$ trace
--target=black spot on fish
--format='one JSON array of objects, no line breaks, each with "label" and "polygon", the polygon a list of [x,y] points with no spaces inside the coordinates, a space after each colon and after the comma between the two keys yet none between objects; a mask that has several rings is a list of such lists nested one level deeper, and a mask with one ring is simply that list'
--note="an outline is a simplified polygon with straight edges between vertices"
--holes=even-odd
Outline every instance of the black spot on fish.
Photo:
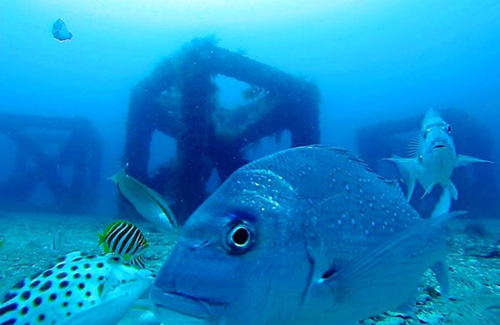
[{"label": "black spot on fish", "polygon": [[9,312],[13,311],[17,309],[18,305],[17,303],[12,303],[8,305],[1,308],[0,309],[0,316],[2,316]]},{"label": "black spot on fish", "polygon": [[70,290],[68,291],[67,291],[65,295],[67,296],[65,297],[70,297],[72,295],[72,291]]},{"label": "black spot on fish", "polygon": [[74,274],[73,278],[74,276],[74,279],[76,279],[80,278],[80,274],[79,273],[75,273],[77,274]]},{"label": "black spot on fish", "polygon": [[84,266],[85,269],[89,269],[90,268],[90,264],[89,263],[85,263]]},{"label": "black spot on fish", "polygon": [[17,296],[17,293],[13,292],[7,292],[4,297],[4,301],[3,299],[2,303],[5,303],[9,301],[10,300],[11,300]]},{"label": "black spot on fish", "polygon": [[44,314],[40,314],[38,317],[38,321],[41,322],[45,320],[45,315]]},{"label": "black spot on fish", "polygon": [[76,266],[72,266],[71,269],[72,271],[76,271],[78,268],[78,266],[74,265]]},{"label": "black spot on fish", "polygon": [[65,267],[65,263],[60,263],[62,264],[57,265],[57,269],[61,269]]},{"label": "black spot on fish", "polygon": [[334,266],[332,267],[323,274],[322,279],[324,279],[324,280],[329,278],[336,274],[338,271]]},{"label": "black spot on fish", "polygon": [[55,301],[57,299],[57,295],[56,293],[52,293],[49,297],[50,302],[51,301]]},{"label": "black spot on fish", "polygon": [[82,260],[83,258],[82,257],[78,257],[78,258],[73,259],[73,262],[77,262]]},{"label": "black spot on fish", "polygon": [[0,324],[2,325],[12,325],[16,323],[16,319],[10,319],[6,321],[2,323]]},{"label": "black spot on fish", "polygon": [[50,281],[46,281],[48,282],[44,283],[42,287],[40,287],[40,291],[46,291],[51,288],[52,284],[52,282]]},{"label": "black spot on fish", "polygon": [[37,307],[42,303],[42,299],[39,297],[38,297],[34,299],[33,304],[36,308]]},{"label": "black spot on fish", "polygon": [[84,283],[80,283],[79,285],[78,283],[78,288],[82,290],[85,288],[85,284]]},{"label": "black spot on fish", "polygon": [[92,255],[87,256],[87,259],[93,259],[97,257],[97,256],[92,254]]},{"label": "black spot on fish", "polygon": [[35,281],[30,284],[30,288],[34,288],[38,286],[40,283],[40,282],[41,281],[37,280]]},{"label": "black spot on fish", "polygon": [[26,306],[22,308],[20,312],[21,316],[23,316],[27,314],[29,310],[30,309]]},{"label": "black spot on fish", "polygon": [[21,299],[23,300],[27,300],[29,299],[31,295],[30,291],[26,291],[21,294]]},{"label": "black spot on fish", "polygon": [[72,315],[71,312],[67,312],[66,315],[68,317],[70,317]]},{"label": "black spot on fish", "polygon": [[68,306],[68,302],[63,302],[62,307],[64,308]]},{"label": "black spot on fish", "polygon": [[48,270],[44,272],[42,276],[45,278],[46,278],[52,275],[53,273],[53,271],[52,270]]},{"label": "black spot on fish", "polygon": [[60,288],[64,288],[68,286],[69,284],[69,282],[67,281],[62,281],[59,285]]},{"label": "black spot on fish", "polygon": [[57,277],[58,279],[62,279],[67,277],[67,274],[68,273],[64,272],[57,275]]},{"label": "black spot on fish", "polygon": [[87,291],[86,294],[87,297],[90,297],[91,296],[91,292]]},{"label": "black spot on fish", "polygon": [[91,279],[91,274],[89,273],[87,274],[86,275],[86,279]]},{"label": "black spot on fish", "polygon": [[98,279],[100,281],[101,281],[105,278],[103,276],[99,276]]},{"label": "black spot on fish", "polygon": [[83,305],[82,301],[81,303],[80,301],[78,304],[78,307],[82,307]]},{"label": "black spot on fish", "polygon": [[22,280],[16,284],[13,288],[19,289],[23,288],[25,284],[25,280],[24,279]]},{"label": "black spot on fish", "polygon": [[98,263],[97,264],[98,269],[99,268],[103,268],[104,267],[104,263],[100,262]]}]

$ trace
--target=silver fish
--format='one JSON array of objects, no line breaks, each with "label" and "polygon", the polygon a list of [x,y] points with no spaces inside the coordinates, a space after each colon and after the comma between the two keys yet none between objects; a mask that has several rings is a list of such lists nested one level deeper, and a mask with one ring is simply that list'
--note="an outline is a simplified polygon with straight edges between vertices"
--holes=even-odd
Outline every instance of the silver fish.
[{"label": "silver fish", "polygon": [[139,214],[140,214],[146,219],[169,233],[177,233],[177,221],[172,211],[165,200],[160,194],[137,180],[126,173],[126,166],[116,174],[110,178],[115,183],[118,190],[123,197],[132,204]]},{"label": "silver fish", "polygon": [[52,29],[52,34],[54,38],[61,42],[63,42],[68,41],[72,39],[73,35],[68,29],[65,23],[62,19],[59,19],[53,24]]},{"label": "silver fish", "polygon": [[423,220],[410,206],[396,183],[386,181],[367,169],[360,159],[341,149],[322,146],[307,146],[283,151],[255,161],[239,169],[208,199],[194,213],[187,221],[177,244],[160,271],[150,293],[157,317],[165,323],[190,324],[262,325],[267,324],[330,324],[345,325],[356,324],[360,320],[408,303],[415,292],[423,272],[430,267],[435,271],[444,296],[448,290],[447,269],[443,262],[446,253],[443,223],[458,213]]},{"label": "silver fish", "polygon": [[427,113],[423,120],[418,140],[413,144],[414,150],[412,158],[402,158],[398,157],[388,158],[386,160],[393,161],[398,167],[407,187],[407,200],[410,201],[413,193],[416,182],[419,182],[425,190],[424,196],[432,191],[435,185],[440,184],[447,193],[456,200],[458,197],[458,192],[454,184],[450,179],[455,168],[473,163],[492,163],[488,161],[464,155],[457,155],[452,135],[452,129],[450,125],[444,121],[438,113],[431,108]]}]

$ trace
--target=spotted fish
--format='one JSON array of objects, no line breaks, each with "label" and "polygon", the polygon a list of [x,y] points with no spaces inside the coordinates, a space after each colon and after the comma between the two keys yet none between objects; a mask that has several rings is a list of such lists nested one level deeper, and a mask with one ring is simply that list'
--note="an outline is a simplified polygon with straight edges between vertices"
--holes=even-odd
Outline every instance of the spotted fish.
[{"label": "spotted fish", "polygon": [[151,285],[153,278],[152,272],[123,264],[122,258],[115,254],[83,256],[80,252],[69,253],[54,266],[41,273],[32,276],[21,281],[6,293],[0,304],[0,325],[22,324],[61,325],[82,325],[86,324],[101,325],[109,325],[116,324],[127,312],[134,303]]},{"label": "spotted fish", "polygon": [[446,294],[448,287],[446,268],[444,262],[446,245],[442,225],[460,212],[424,220],[410,206],[397,184],[384,180],[369,170],[361,160],[344,150],[325,146],[308,146],[283,151],[255,161],[239,169],[190,216],[185,225],[178,242],[162,267],[151,290],[150,296],[156,314],[164,323],[241,325],[324,324],[352,325],[362,319],[406,304],[412,299],[424,271],[432,266],[438,278],[442,293]]}]

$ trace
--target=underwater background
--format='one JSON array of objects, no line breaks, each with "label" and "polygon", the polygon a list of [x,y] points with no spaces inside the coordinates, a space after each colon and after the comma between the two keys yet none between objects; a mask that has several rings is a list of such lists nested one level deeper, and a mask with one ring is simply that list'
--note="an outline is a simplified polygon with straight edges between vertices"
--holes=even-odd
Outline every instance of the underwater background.
[{"label": "underwater background", "polygon": [[[471,220],[489,219],[490,226],[474,223],[466,227],[473,235],[462,233],[458,250],[477,249],[476,256],[494,255],[484,268],[472,257],[461,260],[462,269],[477,272],[479,287],[486,283],[488,293],[499,293],[498,236],[500,169],[500,2],[493,0],[408,0],[404,1],[346,0],[289,1],[167,0],[90,0],[82,1],[42,0],[32,1],[11,0],[0,2],[0,120],[0,171],[0,223],[0,242],[5,242],[2,252],[1,291],[20,276],[28,276],[31,269],[43,267],[43,262],[34,266],[35,252],[27,253],[26,233],[31,233],[42,249],[62,239],[60,254],[48,253],[44,257],[47,261],[72,250],[94,249],[95,231],[103,228],[123,212],[115,185],[107,179],[123,167],[127,119],[132,90],[142,81],[153,73],[162,60],[176,53],[186,44],[196,38],[209,39],[218,47],[234,52],[315,84],[319,91],[319,130],[321,143],[345,148],[360,155],[379,173],[389,178],[398,178],[397,169],[380,159],[389,157],[381,134],[390,127],[398,134],[409,125],[408,134],[418,129],[424,114],[431,108],[442,112],[446,121],[460,125],[455,130],[457,152],[491,160],[494,165],[465,167],[455,175],[461,179],[456,185],[462,196],[453,206],[472,211]],[[15,127],[10,121],[23,124],[33,116],[46,117],[47,129],[51,128],[51,119],[63,124],[67,122],[57,118],[82,118],[89,122],[92,142],[87,147],[99,146],[94,189],[84,209],[72,210],[66,206],[63,213],[52,215],[53,195],[43,179],[24,182],[18,191],[28,188],[31,194],[23,203],[16,202],[8,186],[19,163],[18,146],[6,130]],[[150,173],[177,154],[176,140],[158,133],[153,134],[148,166]],[[217,76],[219,106],[234,107],[244,102],[242,94],[249,86],[232,78]],[[246,157],[253,159],[291,146],[290,133],[284,132],[247,147]],[[52,24],[62,18],[73,35],[71,41],[59,42],[51,35]],[[472,306],[471,325],[485,307],[496,303],[489,294],[481,306]],[[164,255],[157,246],[149,258],[152,267],[161,265]],[[78,155],[79,141],[68,142],[65,155]],[[412,202],[423,215],[429,214],[429,207],[419,206],[420,192]],[[51,138],[47,137],[42,148],[49,157],[53,150]],[[79,221],[68,221],[67,215],[78,215],[82,210],[86,216]],[[218,186],[219,181],[210,179],[206,187],[210,193]],[[401,143],[390,143],[403,153],[407,137]],[[11,260],[20,258],[23,266],[12,269]],[[152,230],[148,239],[153,243],[161,238]],[[471,291],[478,290],[475,284],[469,286]],[[72,176],[61,168],[64,177]],[[20,236],[23,245],[15,244]],[[46,214],[43,220],[37,212]]]}]

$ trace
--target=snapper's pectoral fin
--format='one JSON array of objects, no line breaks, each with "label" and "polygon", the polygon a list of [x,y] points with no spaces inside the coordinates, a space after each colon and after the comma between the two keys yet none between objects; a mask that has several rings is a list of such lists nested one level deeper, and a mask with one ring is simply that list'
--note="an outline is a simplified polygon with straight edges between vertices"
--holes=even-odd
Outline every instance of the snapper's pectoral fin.
[{"label": "snapper's pectoral fin", "polygon": [[406,185],[407,189],[407,202],[411,199],[417,179],[419,179],[423,172],[423,167],[420,162],[418,158],[403,158],[396,156],[391,157],[393,158],[386,158],[383,160],[391,161],[395,163],[399,170],[402,178]]},{"label": "snapper's pectoral fin", "polygon": [[450,287],[450,282],[449,277],[450,279],[447,263],[444,261],[440,261],[431,266],[431,269],[434,273],[439,284],[441,296],[446,299],[449,297]]},{"label": "snapper's pectoral fin", "polygon": [[485,160],[477,158],[471,156],[463,155],[458,155],[457,158],[455,167],[458,167],[465,166],[472,163],[494,163],[491,161]]},{"label": "snapper's pectoral fin", "polygon": [[[373,301],[373,297],[367,293],[383,289],[386,299],[394,299],[393,303],[395,308],[411,297],[420,280],[420,277],[427,267],[425,256],[432,247],[428,245],[443,225],[451,219],[466,213],[462,211],[457,211],[423,220],[416,225],[398,234],[381,245],[366,252],[344,267],[337,272],[327,271],[318,283],[328,285],[335,293],[339,295],[338,299],[343,299],[356,304],[370,304],[378,307],[379,302]],[[447,289],[447,284],[441,275],[443,267],[437,265],[433,268],[441,279],[445,290]],[[403,293],[401,283],[412,284],[404,286],[409,291]],[[414,252],[422,252],[415,257]]]}]

